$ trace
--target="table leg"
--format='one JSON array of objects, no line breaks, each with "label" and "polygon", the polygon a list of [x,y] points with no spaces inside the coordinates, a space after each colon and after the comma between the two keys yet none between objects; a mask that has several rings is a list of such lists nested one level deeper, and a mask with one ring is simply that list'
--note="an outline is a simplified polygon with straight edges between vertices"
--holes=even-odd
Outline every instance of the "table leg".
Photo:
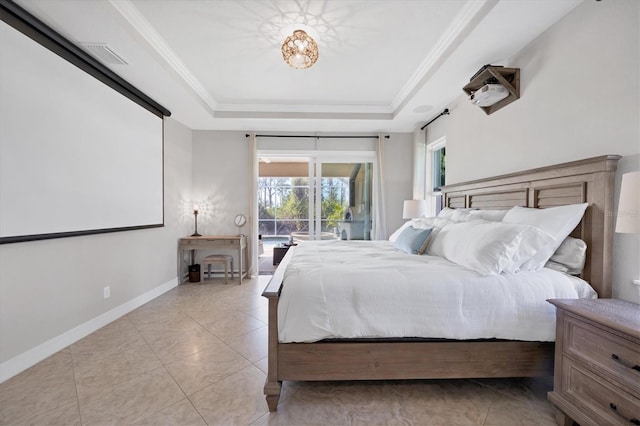
[{"label": "table leg", "polygon": [[184,249],[180,247],[178,250],[178,258],[177,269],[178,285],[182,284],[183,276],[184,253]]},{"label": "table leg", "polygon": [[238,252],[239,256],[239,271],[240,281],[240,285],[242,284],[243,274],[243,260],[242,255],[241,240]]}]

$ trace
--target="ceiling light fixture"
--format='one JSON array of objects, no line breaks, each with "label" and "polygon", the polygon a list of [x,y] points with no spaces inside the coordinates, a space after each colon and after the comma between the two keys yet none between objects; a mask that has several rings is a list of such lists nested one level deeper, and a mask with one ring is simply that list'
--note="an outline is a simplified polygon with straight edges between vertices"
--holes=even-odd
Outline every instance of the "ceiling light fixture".
[{"label": "ceiling light fixture", "polygon": [[303,69],[311,67],[318,60],[318,46],[314,39],[302,30],[295,30],[292,35],[287,38],[282,45],[282,54],[285,61],[294,68],[299,69]]}]

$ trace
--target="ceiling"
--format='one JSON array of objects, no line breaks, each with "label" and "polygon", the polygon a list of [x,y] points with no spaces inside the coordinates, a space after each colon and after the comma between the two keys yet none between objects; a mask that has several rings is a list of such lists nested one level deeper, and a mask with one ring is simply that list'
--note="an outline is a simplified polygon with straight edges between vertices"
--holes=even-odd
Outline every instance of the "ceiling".
[{"label": "ceiling", "polygon": [[[82,0],[15,0],[23,7],[75,43],[104,43],[127,63],[108,67],[172,112],[172,117],[192,129],[292,132],[411,132],[437,114],[462,92],[461,88],[480,67],[488,63],[511,66],[509,58],[579,4],[583,0]],[[319,44],[319,59],[313,67],[303,70],[291,68],[281,59],[280,44],[297,28],[306,30]]]}]

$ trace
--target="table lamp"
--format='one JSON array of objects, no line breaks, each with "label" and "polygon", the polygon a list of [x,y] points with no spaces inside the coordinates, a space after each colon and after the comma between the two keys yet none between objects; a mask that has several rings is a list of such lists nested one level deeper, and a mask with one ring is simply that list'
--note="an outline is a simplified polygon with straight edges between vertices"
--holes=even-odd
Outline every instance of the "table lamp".
[{"label": "table lamp", "polygon": [[[622,177],[620,194],[619,198],[615,231],[617,233],[623,233],[640,234],[640,171],[625,173]],[[640,280],[636,279],[632,281],[637,287],[640,292]]]},{"label": "table lamp", "polygon": [[403,207],[403,219],[412,219],[422,217],[426,212],[426,200],[405,200]]},{"label": "table lamp", "polygon": [[195,237],[201,236],[202,235],[198,233],[197,226],[198,208],[197,204],[193,206],[193,210],[195,221],[195,232],[190,236]]}]

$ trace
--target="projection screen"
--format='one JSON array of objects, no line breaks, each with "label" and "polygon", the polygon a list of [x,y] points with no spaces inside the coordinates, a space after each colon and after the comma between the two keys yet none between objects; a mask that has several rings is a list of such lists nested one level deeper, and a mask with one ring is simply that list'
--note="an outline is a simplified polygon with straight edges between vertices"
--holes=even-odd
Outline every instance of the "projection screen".
[{"label": "projection screen", "polygon": [[5,22],[7,16],[4,10],[0,26],[0,186],[0,243],[7,243],[163,226],[163,116],[171,114],[164,109],[156,110],[144,107],[24,34]]}]

